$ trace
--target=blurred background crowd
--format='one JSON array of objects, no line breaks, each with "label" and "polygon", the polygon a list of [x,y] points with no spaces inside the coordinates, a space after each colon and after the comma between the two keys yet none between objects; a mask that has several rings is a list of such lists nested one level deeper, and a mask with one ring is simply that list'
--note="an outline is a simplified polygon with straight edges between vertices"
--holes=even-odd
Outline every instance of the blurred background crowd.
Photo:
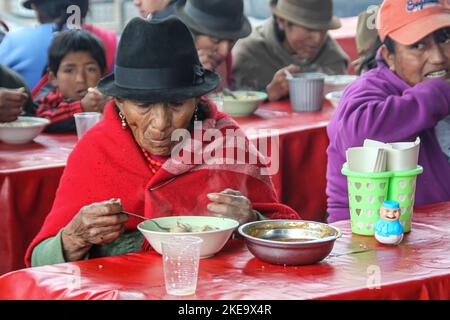
[{"label": "blurred background crowd", "polygon": [[[133,0],[91,0],[89,13],[86,19],[86,23],[91,23],[119,33],[130,19],[139,15],[137,7],[133,4]],[[0,0],[0,16],[3,20],[8,21],[8,25],[11,30],[27,26],[31,26],[36,24],[35,14],[33,11],[25,9],[18,0]],[[333,6],[334,14],[339,17],[349,17],[356,16],[361,12],[365,10],[371,5],[378,5],[383,1],[379,0],[357,0],[353,1],[343,0],[333,0]],[[244,0],[244,11],[252,25],[257,25],[271,16],[269,4],[269,0]]]}]

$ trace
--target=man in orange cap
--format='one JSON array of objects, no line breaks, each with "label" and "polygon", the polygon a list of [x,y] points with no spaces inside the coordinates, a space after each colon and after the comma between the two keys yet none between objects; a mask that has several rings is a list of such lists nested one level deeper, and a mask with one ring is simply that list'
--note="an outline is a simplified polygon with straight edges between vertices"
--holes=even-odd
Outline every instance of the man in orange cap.
[{"label": "man in orange cap", "polygon": [[[340,172],[345,159],[345,153],[348,148],[362,145],[365,138],[388,142],[413,141],[418,135],[421,140],[419,163],[424,169],[424,173],[417,180],[415,204],[420,205],[450,200],[450,166],[446,153],[445,144],[439,144],[438,136],[442,136],[439,130],[435,130],[438,122],[443,121],[450,116],[450,9],[448,0],[384,0],[378,14],[378,33],[383,44],[377,57],[377,67],[365,73],[345,89],[337,110],[327,129],[330,140],[328,152],[327,187],[329,222],[349,218],[347,186],[345,178]],[[449,136],[444,136],[448,142]]]},{"label": "man in orange cap", "polygon": [[[449,62],[450,56],[448,42],[450,22],[450,6],[448,1],[444,0],[394,1],[383,1],[377,23],[380,39],[386,45],[382,47],[382,54],[390,69],[411,86],[418,84],[427,78],[450,78]],[[437,70],[435,66],[440,66],[448,67]]]}]

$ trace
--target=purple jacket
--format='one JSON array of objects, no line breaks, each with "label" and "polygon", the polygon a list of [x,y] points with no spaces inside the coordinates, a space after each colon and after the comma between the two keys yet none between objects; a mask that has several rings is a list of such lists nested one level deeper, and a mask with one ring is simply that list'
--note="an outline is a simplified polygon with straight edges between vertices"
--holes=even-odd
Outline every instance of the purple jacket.
[{"label": "purple jacket", "polygon": [[443,80],[437,79],[428,80],[411,87],[392,72],[388,68],[384,63],[379,62],[378,67],[364,74],[358,79],[348,86],[334,115],[327,129],[330,142],[328,149],[327,181],[328,211],[329,215],[328,222],[349,219],[348,198],[346,177],[341,174],[342,165],[346,161],[345,152],[350,147],[362,146],[365,138],[388,142],[414,141],[417,136],[422,140],[419,155],[419,163],[424,169],[424,173],[418,176],[415,200],[415,205],[421,205],[450,200],[450,165],[439,145],[434,132],[434,127],[438,121],[450,114],[450,84]]}]

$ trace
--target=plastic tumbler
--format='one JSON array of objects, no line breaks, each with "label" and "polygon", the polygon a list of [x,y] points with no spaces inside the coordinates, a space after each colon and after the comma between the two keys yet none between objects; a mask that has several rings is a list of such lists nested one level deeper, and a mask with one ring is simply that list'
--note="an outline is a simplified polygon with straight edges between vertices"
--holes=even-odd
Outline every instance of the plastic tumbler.
[{"label": "plastic tumbler", "polygon": [[78,139],[82,139],[81,138],[85,132],[89,130],[95,124],[100,121],[101,117],[102,114],[98,112],[80,112],[82,113],[78,113],[74,114]]},{"label": "plastic tumbler", "polygon": [[401,171],[393,171],[389,182],[388,195],[388,199],[396,201],[399,203],[401,210],[400,222],[404,228],[404,232],[407,233],[411,231],[412,218],[414,205],[414,201],[416,188],[416,180],[417,176],[423,172],[423,168],[421,166],[417,166],[416,169]]},{"label": "plastic tumbler", "polygon": [[199,264],[200,252],[201,245],[203,241],[201,238],[192,236],[173,236],[161,242],[163,259],[163,265],[166,290],[168,294],[173,295],[181,296],[194,294],[196,290]]},{"label": "plastic tumbler", "polygon": [[380,217],[378,213],[384,201],[387,200],[387,196],[389,185],[389,180],[393,173],[389,172],[367,173],[352,171],[347,168],[347,164],[344,164],[341,171],[343,175],[347,176],[349,205],[351,226],[352,233],[363,235],[371,236],[375,234],[374,226]]},{"label": "plastic tumbler", "polygon": [[321,73],[297,73],[299,74],[294,74],[292,78],[288,78],[289,84],[289,91],[291,104],[294,111],[307,112],[313,112],[321,110],[323,105],[324,91],[324,85],[325,75]]},{"label": "plastic tumbler", "polygon": [[401,210],[400,223],[403,225],[405,233],[410,232],[411,228],[415,192],[416,190],[416,177],[423,172],[423,168],[418,165],[416,169],[403,171],[389,171],[374,173],[366,173],[350,171],[345,163],[341,171],[343,175],[347,176],[348,186],[349,207],[352,232],[361,235],[374,235],[375,231],[374,226],[379,218],[378,214],[384,200],[393,200],[399,203]]},{"label": "plastic tumbler", "polygon": [[223,93],[219,92],[215,93],[212,93],[207,96],[216,106],[219,111],[223,111]]}]

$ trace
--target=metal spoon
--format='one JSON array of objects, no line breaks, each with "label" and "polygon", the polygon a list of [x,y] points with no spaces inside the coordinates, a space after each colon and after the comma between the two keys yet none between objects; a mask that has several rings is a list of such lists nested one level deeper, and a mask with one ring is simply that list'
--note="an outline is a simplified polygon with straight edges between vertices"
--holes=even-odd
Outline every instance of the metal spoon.
[{"label": "metal spoon", "polygon": [[150,221],[155,224],[158,228],[167,232],[171,231],[169,230],[171,229],[167,227],[163,227],[157,223],[157,222],[153,220],[140,215],[123,211],[121,213],[132,216],[139,218],[143,220]]},{"label": "metal spoon", "polygon": [[232,91],[227,88],[224,88],[223,91],[224,94],[230,96],[236,100],[238,100],[237,96],[236,95],[232,93]]}]

